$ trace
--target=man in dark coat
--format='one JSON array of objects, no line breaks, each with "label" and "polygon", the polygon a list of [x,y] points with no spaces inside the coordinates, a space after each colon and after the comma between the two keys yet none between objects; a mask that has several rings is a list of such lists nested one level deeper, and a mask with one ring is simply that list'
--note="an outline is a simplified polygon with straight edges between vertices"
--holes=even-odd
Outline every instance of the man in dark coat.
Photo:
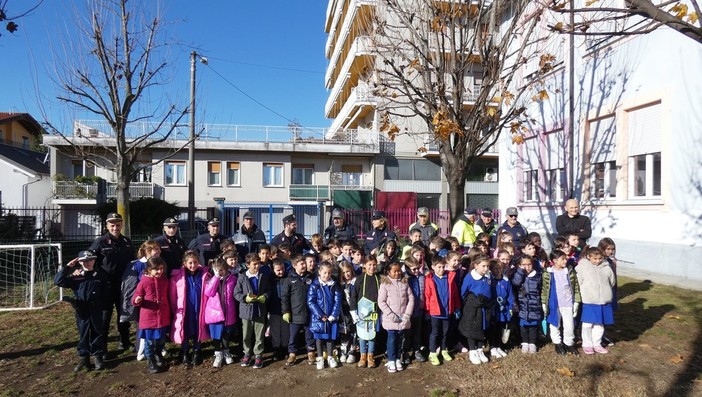
[{"label": "man in dark coat", "polygon": [[574,199],[570,199],[566,201],[564,208],[566,212],[560,215],[556,218],[556,230],[559,236],[566,236],[572,234],[578,235],[580,249],[584,248],[592,233],[590,218],[579,213],[580,209],[578,201]]},{"label": "man in dark coat", "polygon": [[200,256],[199,260],[201,265],[206,266],[209,262],[210,259],[214,259],[221,254],[220,243],[227,238],[219,233],[220,227],[220,222],[218,218],[214,217],[208,221],[208,234],[204,234],[200,235],[191,241],[188,248],[196,250]]},{"label": "man in dark coat", "polygon": [[246,211],[242,217],[243,221],[240,229],[236,234],[232,236],[232,241],[234,242],[239,258],[239,263],[243,263],[247,254],[252,253],[258,253],[258,247],[263,244],[266,244],[266,239],[263,231],[258,228],[254,221],[254,216],[252,211]]},{"label": "man in dark coat", "polygon": [[356,232],[353,226],[347,224],[344,218],[344,214],[339,208],[332,211],[332,224],[325,229],[323,236],[323,244],[327,245],[330,240],[335,239],[341,243],[348,241],[356,243]]},{"label": "man in dark coat", "polygon": [[183,256],[186,250],[186,243],[178,234],[178,221],[172,217],[164,219],[163,226],[163,234],[155,238],[154,241],[160,246],[161,252],[160,256],[163,258],[167,265],[167,270],[166,274],[169,276],[172,270],[180,268],[182,265]]},{"label": "man in dark coat", "polygon": [[275,236],[271,241],[271,245],[279,246],[284,243],[288,243],[292,247],[291,256],[302,255],[304,251],[311,250],[311,243],[301,234],[296,231],[297,224],[295,215],[291,214],[283,217],[284,228],[283,232]]}]

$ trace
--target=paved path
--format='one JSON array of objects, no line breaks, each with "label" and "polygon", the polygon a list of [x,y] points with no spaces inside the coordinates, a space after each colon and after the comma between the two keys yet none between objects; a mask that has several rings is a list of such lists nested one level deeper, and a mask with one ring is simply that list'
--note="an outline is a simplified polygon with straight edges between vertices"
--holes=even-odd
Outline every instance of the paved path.
[{"label": "paved path", "polygon": [[686,289],[702,291],[702,280],[699,280],[650,272],[624,266],[620,263],[617,267],[617,273],[620,275],[641,280],[649,280],[655,283],[673,286]]}]

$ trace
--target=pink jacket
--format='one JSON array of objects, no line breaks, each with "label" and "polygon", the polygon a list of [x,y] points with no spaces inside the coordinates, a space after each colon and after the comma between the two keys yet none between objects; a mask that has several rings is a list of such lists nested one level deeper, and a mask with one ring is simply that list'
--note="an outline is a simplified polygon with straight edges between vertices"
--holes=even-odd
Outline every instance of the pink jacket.
[{"label": "pink jacket", "polygon": [[223,322],[225,326],[229,326],[235,324],[237,320],[237,305],[235,302],[233,294],[237,279],[236,275],[230,274],[224,282],[224,298],[225,310],[223,310],[222,304],[222,300],[219,293],[220,281],[219,277],[210,277],[205,288],[205,294],[208,298],[205,310],[205,324],[213,324]]},{"label": "pink jacket", "polygon": [[[184,328],[186,308],[186,300],[187,298],[186,287],[185,268],[172,270],[170,281],[169,295],[172,315],[171,334],[171,340],[176,343],[182,344],[184,340]],[[208,267],[201,267],[202,277],[201,308],[199,317],[199,340],[204,341],[210,339],[209,330],[204,318],[205,310],[201,310],[206,306],[208,298],[205,294],[206,285],[210,276]]]},{"label": "pink jacket", "polygon": [[140,307],[139,324],[139,329],[159,329],[170,325],[171,318],[170,313],[169,298],[168,294],[169,290],[169,281],[165,276],[156,278],[154,277],[144,276],[138,284],[132,299],[140,296],[143,300],[138,304],[132,301],[135,307]]},{"label": "pink jacket", "polygon": [[382,276],[378,296],[378,306],[382,313],[382,327],[387,330],[398,330],[409,329],[411,325],[410,320],[414,307],[414,296],[409,286],[407,277],[405,276],[399,280],[395,280]]}]

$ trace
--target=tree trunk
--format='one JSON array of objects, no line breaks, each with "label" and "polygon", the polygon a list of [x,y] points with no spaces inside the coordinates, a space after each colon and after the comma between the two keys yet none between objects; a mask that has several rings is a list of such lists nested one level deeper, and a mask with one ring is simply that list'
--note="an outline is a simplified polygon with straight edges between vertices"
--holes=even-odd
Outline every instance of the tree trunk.
[{"label": "tree trunk", "polygon": [[130,195],[129,193],[131,181],[131,174],[127,165],[128,161],[124,158],[119,158],[118,162],[116,180],[116,190],[115,192],[117,204],[117,211],[123,218],[123,225],[122,234],[128,237],[131,237],[130,207]]},{"label": "tree trunk", "polygon": [[463,212],[465,207],[465,174],[462,170],[452,168],[454,167],[444,165],[446,171],[446,175],[449,188],[448,202],[451,225],[453,225]]}]

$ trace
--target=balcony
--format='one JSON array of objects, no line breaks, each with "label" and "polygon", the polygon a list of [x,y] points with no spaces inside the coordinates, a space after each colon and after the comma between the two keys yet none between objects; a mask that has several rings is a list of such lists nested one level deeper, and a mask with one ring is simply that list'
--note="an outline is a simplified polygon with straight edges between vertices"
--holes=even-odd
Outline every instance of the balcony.
[{"label": "balcony", "polygon": [[289,199],[292,201],[325,201],[332,200],[333,198],[334,191],[343,190],[370,191],[374,190],[372,186],[346,185],[290,185],[289,190]]},{"label": "balcony", "polygon": [[[95,201],[97,196],[98,188],[97,183],[92,182],[62,181],[53,181],[53,194],[54,200],[80,200]],[[150,197],[154,197],[154,184],[149,182],[132,182],[130,186],[130,196],[133,198]],[[116,183],[112,182],[106,182],[106,198],[116,198]]]}]

